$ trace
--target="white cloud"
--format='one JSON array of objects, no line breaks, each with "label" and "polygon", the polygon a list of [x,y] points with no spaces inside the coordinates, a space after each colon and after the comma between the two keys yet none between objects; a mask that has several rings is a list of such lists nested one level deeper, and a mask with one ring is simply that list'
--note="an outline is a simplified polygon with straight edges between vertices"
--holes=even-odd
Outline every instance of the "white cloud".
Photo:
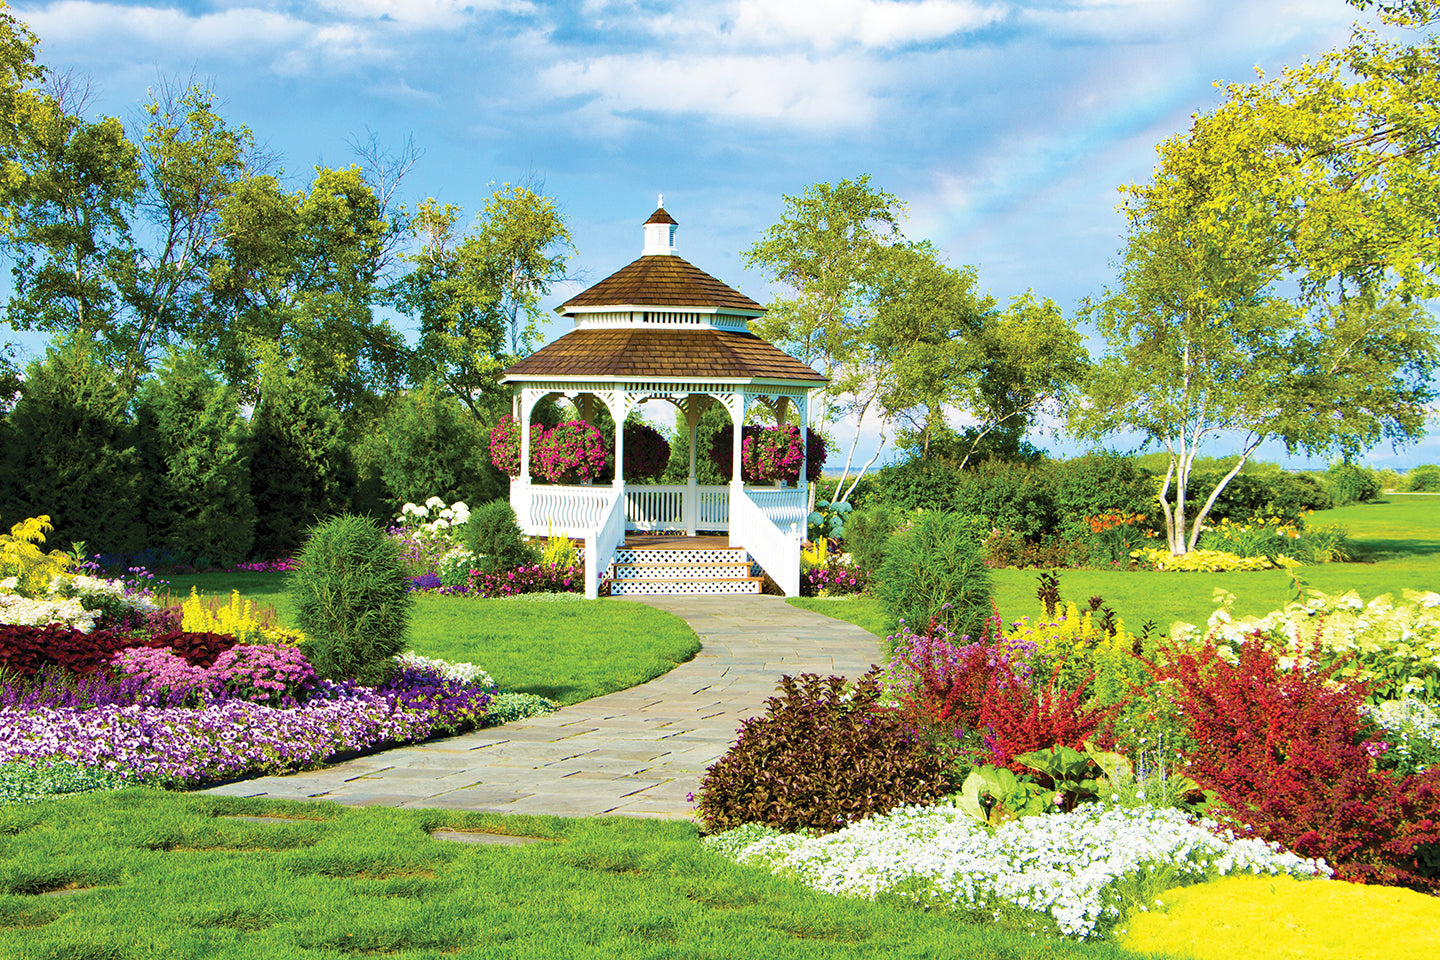
[{"label": "white cloud", "polygon": [[385,20],[408,27],[423,29],[454,28],[480,11],[496,11],[510,13],[533,13],[535,8],[534,4],[525,0],[426,0],[320,0],[319,5],[342,19]]},{"label": "white cloud", "polygon": [[983,5],[962,0],[922,0],[908,3],[897,0],[793,0],[781,4],[770,0],[736,0],[730,7],[730,32],[736,41],[773,46],[800,44],[827,51],[849,44],[885,49],[939,40],[988,25],[1006,16],[1005,7]]},{"label": "white cloud", "polygon": [[815,61],[796,55],[773,56],[725,56],[702,58],[609,55],[577,63],[561,63],[544,70],[541,83],[555,96],[594,95],[610,114],[644,111],[709,114],[727,118],[780,121],[806,127],[860,126],[871,121],[878,105],[867,89],[869,69],[863,62]]},{"label": "white cloud", "polygon": [[113,45],[129,42],[182,47],[187,50],[218,53],[239,48],[286,45],[301,39],[314,29],[311,24],[293,17],[251,7],[241,7],[193,17],[175,8],[100,3],[87,0],[64,0],[34,9],[16,8],[16,12],[46,44],[78,42]]}]

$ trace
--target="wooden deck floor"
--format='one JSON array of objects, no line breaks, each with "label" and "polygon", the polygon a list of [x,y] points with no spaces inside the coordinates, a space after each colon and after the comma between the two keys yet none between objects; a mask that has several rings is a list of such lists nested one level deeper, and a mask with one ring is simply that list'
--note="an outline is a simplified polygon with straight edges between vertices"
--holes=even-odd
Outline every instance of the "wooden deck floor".
[{"label": "wooden deck floor", "polygon": [[729,549],[729,540],[727,535],[704,535],[693,537],[688,537],[682,534],[644,534],[628,533],[623,546],[628,549],[696,550]]}]

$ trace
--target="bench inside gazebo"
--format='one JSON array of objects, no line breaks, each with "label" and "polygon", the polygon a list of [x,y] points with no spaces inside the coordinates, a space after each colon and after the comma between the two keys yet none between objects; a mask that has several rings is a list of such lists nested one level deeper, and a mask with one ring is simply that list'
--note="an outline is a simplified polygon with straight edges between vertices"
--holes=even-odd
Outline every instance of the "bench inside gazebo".
[{"label": "bench inside gazebo", "polygon": [[[640,258],[561,305],[556,312],[573,320],[574,329],[506,370],[500,381],[512,388],[520,442],[520,475],[511,479],[510,498],[524,533],[534,536],[563,535],[584,541],[585,595],[595,597],[607,577],[614,593],[722,593],[759,592],[752,564],[767,573],[788,597],[799,593],[801,543],[809,510],[809,492],[803,458],[796,487],[745,485],[740,476],[742,428],[750,411],[760,403],[781,423],[795,410],[804,439],[812,393],[827,382],[819,373],[749,331],[749,321],[765,312],[757,303],[679,257],[675,249],[676,223],[663,208],[663,202],[644,225],[644,246]],[[671,402],[683,412],[690,436],[689,476],[685,485],[625,484],[623,429],[615,429],[615,480],[609,485],[539,484],[530,474],[530,422],[537,403],[547,399],[570,401],[588,423],[602,403],[617,426],[640,404],[656,399]],[[696,479],[696,429],[703,412],[715,403],[725,408],[733,424],[732,481],[725,486],[699,486]]]}]

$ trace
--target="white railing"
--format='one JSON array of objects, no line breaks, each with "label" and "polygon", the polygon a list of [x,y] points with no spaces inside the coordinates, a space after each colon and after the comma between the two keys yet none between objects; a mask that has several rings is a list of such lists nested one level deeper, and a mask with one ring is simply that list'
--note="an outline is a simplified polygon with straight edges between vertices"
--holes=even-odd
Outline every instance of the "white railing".
[{"label": "white railing", "polygon": [[531,485],[529,491],[526,513],[516,507],[522,530],[528,535],[536,536],[553,534],[580,538],[601,526],[616,490],[610,485],[584,486],[567,486]]},{"label": "white railing", "polygon": [[627,530],[650,531],[684,530],[686,526],[685,511],[685,500],[689,487],[684,485],[645,485],[625,487]]},{"label": "white railing", "polygon": [[623,543],[625,530],[626,498],[622,491],[610,488],[611,499],[599,525],[586,532],[584,557],[585,569],[585,595],[587,599],[596,599],[601,580],[612,564],[618,547]]},{"label": "white railing", "polygon": [[729,486],[707,486],[696,488],[698,498],[696,523],[699,529],[716,530],[729,530]]},{"label": "white railing", "polygon": [[746,493],[766,517],[782,531],[792,532],[792,528],[803,539],[808,527],[808,491],[805,487],[793,488],[747,488]]},{"label": "white railing", "polygon": [[730,498],[730,543],[734,546],[743,546],[755,560],[774,580],[786,596],[795,596],[799,594],[801,534],[794,527],[783,529],[770,519],[750,492],[746,491],[739,496]]}]

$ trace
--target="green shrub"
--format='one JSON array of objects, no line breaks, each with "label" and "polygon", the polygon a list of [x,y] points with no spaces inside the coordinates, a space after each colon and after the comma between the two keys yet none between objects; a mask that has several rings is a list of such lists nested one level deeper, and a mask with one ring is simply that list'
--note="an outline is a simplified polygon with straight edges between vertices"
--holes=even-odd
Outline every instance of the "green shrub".
[{"label": "green shrub", "polygon": [[355,678],[368,685],[382,682],[391,669],[391,659],[403,650],[413,598],[407,591],[408,584],[399,542],[387,535],[381,525],[369,518],[342,514],[313,529],[300,554],[298,567],[287,580],[299,628],[306,634],[305,653],[321,677],[333,680]]},{"label": "green shrub", "polygon": [[1087,539],[1092,531],[1086,519],[1109,513],[1138,514],[1155,520],[1155,483],[1148,471],[1142,469],[1133,457],[1101,449],[1069,460],[1047,464],[1041,472],[1051,492],[1059,536],[1066,540]]},{"label": "green shrub", "polygon": [[769,698],[765,715],[745,721],[734,746],[706,771],[700,785],[698,811],[708,833],[720,832],[748,823],[760,823],[783,830],[812,829],[828,833],[870,815],[883,813],[899,805],[931,803],[953,789],[948,760],[927,745],[900,713],[879,706],[878,668],[874,668],[849,689],[839,676],[823,680],[814,674],[781,678],[782,696]]},{"label": "green shrub", "polygon": [[1382,492],[1389,491],[1399,491],[1404,489],[1404,479],[1398,472],[1392,469],[1386,468],[1375,471],[1378,479],[1381,485]]},{"label": "green shrub", "polygon": [[902,619],[916,632],[924,632],[932,618],[948,626],[953,632],[979,638],[992,608],[992,587],[989,571],[971,534],[972,526],[954,514],[925,512],[909,525],[894,532],[887,543],[884,560],[871,583],[893,629]]},{"label": "green shrub", "polygon": [[875,474],[865,501],[867,507],[883,503],[897,510],[906,511],[920,509],[944,511],[954,509],[955,492],[966,474],[947,463],[917,459],[905,463],[888,465]]},{"label": "green shrub", "polygon": [[853,511],[846,522],[844,543],[855,564],[867,573],[872,574],[879,569],[884,559],[885,545],[891,534],[903,519],[903,513],[884,503],[876,503],[864,509]]},{"label": "green shrub", "polygon": [[540,553],[527,544],[521,532],[515,512],[506,500],[495,500],[472,511],[463,535],[466,546],[477,556],[478,569],[485,573],[496,573],[539,562]]},{"label": "green shrub", "polygon": [[1333,502],[1337,506],[1374,501],[1380,493],[1381,487],[1379,479],[1374,472],[1354,464],[1342,463],[1335,463],[1327,471],[1325,476]]},{"label": "green shrub", "polygon": [[1415,467],[1408,471],[1404,478],[1405,482],[1404,489],[1411,492],[1440,492],[1440,466],[1428,464]]},{"label": "green shrub", "polygon": [[1274,517],[1293,522],[1300,520],[1305,512],[1329,510],[1336,505],[1323,478],[1317,474],[1280,472],[1265,478],[1270,490],[1270,498],[1260,514],[1265,517]]}]

